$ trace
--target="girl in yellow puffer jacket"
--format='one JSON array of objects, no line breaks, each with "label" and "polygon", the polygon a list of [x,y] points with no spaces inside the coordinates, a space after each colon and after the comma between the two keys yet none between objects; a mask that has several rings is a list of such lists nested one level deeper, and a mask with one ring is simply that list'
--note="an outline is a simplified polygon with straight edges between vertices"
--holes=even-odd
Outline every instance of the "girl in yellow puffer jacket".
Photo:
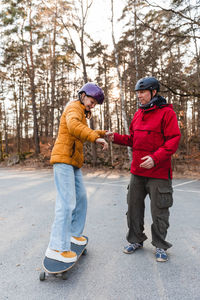
[{"label": "girl in yellow puffer jacket", "polygon": [[93,130],[87,126],[86,118],[91,114],[91,110],[97,104],[102,104],[104,100],[104,93],[100,87],[93,83],[87,83],[79,90],[79,100],[70,102],[66,107],[61,117],[58,135],[51,156],[51,161],[54,171],[54,177],[57,193],[55,211],[55,217],[52,228],[49,245],[46,251],[46,257],[64,262],[73,262],[77,260],[77,254],[70,249],[71,242],[75,243],[79,245],[83,245],[87,243],[87,239],[82,234],[85,223],[87,207],[87,197],[82,175],[81,168],[83,164],[83,143],[86,141],[95,142],[103,146],[103,150],[107,149],[108,145],[104,138],[105,131]]}]

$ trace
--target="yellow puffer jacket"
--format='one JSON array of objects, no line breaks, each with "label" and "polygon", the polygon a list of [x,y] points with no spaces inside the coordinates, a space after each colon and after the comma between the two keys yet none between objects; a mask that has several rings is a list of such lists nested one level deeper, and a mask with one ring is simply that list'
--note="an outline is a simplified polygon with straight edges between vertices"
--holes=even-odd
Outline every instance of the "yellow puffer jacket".
[{"label": "yellow puffer jacket", "polygon": [[83,164],[84,159],[83,152],[83,143],[86,141],[95,142],[96,139],[104,136],[106,131],[93,130],[88,127],[85,115],[85,106],[78,101],[73,101],[68,104],[65,109],[61,117],[58,135],[51,154],[50,164],[59,163],[64,163],[72,165],[76,167],[81,168]]}]

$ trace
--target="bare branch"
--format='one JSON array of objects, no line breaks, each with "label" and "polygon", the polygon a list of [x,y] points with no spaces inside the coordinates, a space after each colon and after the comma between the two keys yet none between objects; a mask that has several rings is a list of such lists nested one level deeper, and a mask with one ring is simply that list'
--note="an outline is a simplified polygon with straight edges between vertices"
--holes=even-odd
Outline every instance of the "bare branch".
[{"label": "bare branch", "polygon": [[173,89],[169,87],[170,86],[163,84],[165,83],[160,82],[161,85],[165,87],[171,92],[175,95],[177,95],[181,97],[189,97],[193,96],[194,97],[200,97],[200,93],[186,93],[188,94],[179,93]]},{"label": "bare branch", "polygon": [[[136,15],[137,19],[147,28],[151,29],[153,31],[163,36],[171,37],[182,38],[180,39],[189,38],[193,38],[193,36],[189,35],[181,34],[177,35],[179,34],[174,34],[164,33],[150,26],[149,23],[147,23],[143,21],[139,18],[137,14]],[[197,39],[200,39],[200,36],[196,36]]]},{"label": "bare branch", "polygon": [[188,20],[192,22],[192,24],[196,24],[196,25],[200,26],[200,22],[195,20],[196,19],[192,19],[192,18],[185,15],[179,11],[175,11],[174,9],[166,9],[160,6],[161,5],[157,5],[151,4],[148,0],[144,0],[147,4],[153,7],[159,8],[164,11],[169,12],[171,12],[175,14],[180,16],[180,17]]}]

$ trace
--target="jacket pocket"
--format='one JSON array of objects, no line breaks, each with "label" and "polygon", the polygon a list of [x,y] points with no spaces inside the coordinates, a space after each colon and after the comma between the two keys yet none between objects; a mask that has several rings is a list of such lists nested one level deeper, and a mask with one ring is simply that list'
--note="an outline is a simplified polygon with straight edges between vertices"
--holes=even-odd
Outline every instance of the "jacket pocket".
[{"label": "jacket pocket", "polygon": [[75,143],[74,141],[72,148],[72,154],[69,156],[72,157],[74,155],[75,151]]},{"label": "jacket pocket", "polygon": [[154,151],[154,141],[153,132],[150,130],[135,130],[134,132],[133,145],[133,149],[141,151],[145,151],[152,152]]},{"label": "jacket pocket", "polygon": [[170,187],[158,187],[158,193],[157,202],[157,206],[160,208],[168,208],[172,206],[173,204],[173,196],[172,198],[173,189]]}]

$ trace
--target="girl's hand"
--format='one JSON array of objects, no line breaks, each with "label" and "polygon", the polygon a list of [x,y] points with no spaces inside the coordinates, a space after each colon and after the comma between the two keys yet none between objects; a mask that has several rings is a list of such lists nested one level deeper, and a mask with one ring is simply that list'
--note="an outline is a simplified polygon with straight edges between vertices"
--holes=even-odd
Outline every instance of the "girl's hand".
[{"label": "girl's hand", "polygon": [[108,130],[105,134],[105,135],[111,143],[112,142],[114,141],[114,133],[109,131]]},{"label": "girl's hand", "polygon": [[103,149],[103,151],[108,149],[108,143],[104,140],[106,139],[101,138],[97,138],[96,141],[96,143],[100,144],[103,148],[102,151]]}]

